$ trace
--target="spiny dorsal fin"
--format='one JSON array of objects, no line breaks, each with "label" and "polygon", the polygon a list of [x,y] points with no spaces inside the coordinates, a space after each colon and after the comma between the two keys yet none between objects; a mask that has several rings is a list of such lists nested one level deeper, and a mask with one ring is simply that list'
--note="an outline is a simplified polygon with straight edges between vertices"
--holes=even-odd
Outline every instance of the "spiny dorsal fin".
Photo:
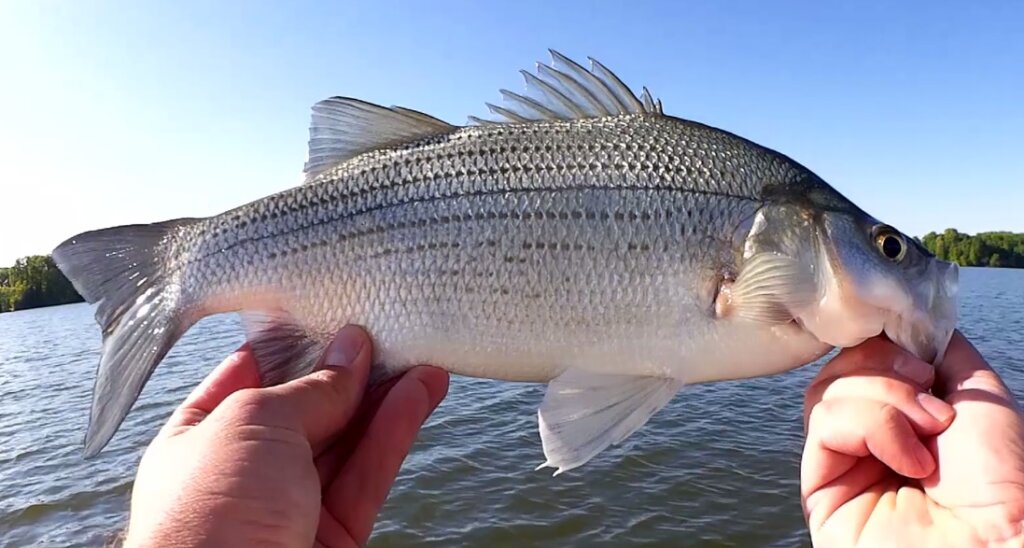
[{"label": "spiny dorsal fin", "polygon": [[365,152],[386,148],[423,138],[455,131],[457,127],[420,112],[400,107],[389,108],[352,98],[334,97],[316,103],[312,109],[308,158],[304,168],[305,181],[309,182],[325,170]]},{"label": "spiny dorsal fin", "polygon": [[660,100],[654,99],[646,87],[638,98],[615,74],[595,60],[590,58],[592,67],[589,71],[570,59],[554,50],[549,50],[554,61],[551,66],[538,63],[537,74],[521,71],[526,82],[526,94],[518,94],[504,89],[499,91],[508,103],[504,107],[486,103],[487,108],[499,119],[487,120],[473,116],[469,117],[471,123],[482,125],[550,120],[565,120],[626,114],[649,113],[659,114],[663,112]]}]

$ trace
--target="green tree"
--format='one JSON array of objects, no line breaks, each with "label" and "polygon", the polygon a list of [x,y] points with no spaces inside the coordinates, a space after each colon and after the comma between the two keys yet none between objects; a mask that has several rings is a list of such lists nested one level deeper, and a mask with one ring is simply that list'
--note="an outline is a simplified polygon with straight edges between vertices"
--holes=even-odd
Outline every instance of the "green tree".
[{"label": "green tree", "polygon": [[921,244],[938,258],[958,263],[962,266],[979,266],[1024,268],[1024,233],[998,232],[986,232],[970,235],[950,228],[940,233],[930,232],[920,239]]},{"label": "green tree", "polygon": [[12,267],[0,269],[0,312],[12,311],[45,306],[78,302],[83,300],[70,282],[57,267],[51,256],[31,256],[18,259]]}]

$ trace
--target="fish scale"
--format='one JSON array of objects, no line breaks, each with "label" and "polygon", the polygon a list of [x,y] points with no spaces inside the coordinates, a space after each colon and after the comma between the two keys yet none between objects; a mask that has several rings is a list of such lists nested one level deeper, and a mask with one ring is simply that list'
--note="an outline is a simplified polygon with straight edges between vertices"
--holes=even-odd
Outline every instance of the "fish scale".
[{"label": "fish scale", "polygon": [[[647,90],[638,98],[600,63],[589,71],[554,53],[559,68],[545,68],[527,78],[527,95],[501,90],[509,105],[489,108],[502,119],[459,128],[419,112],[336,96],[314,104],[305,183],[212,217],[106,229],[78,235],[55,249],[54,260],[89,302],[97,303],[104,344],[86,441],[86,455],[96,454],[115,432],[152,371],[175,342],[193,323],[210,314],[238,311],[244,314],[247,334],[265,384],[283,383],[314,370],[333,333],[348,323],[364,325],[376,343],[371,383],[383,382],[418,364],[428,363],[461,375],[549,384],[537,418],[546,463],[560,472],[575,468],[638,429],[686,384],[745,378],[782,372],[809,363],[836,345],[848,347],[882,331],[927,360],[941,355],[955,320],[955,271],[894,230],[871,218],[804,167],[783,155],[725,131],[667,115]],[[883,256],[882,248],[901,251],[896,259]]]}]

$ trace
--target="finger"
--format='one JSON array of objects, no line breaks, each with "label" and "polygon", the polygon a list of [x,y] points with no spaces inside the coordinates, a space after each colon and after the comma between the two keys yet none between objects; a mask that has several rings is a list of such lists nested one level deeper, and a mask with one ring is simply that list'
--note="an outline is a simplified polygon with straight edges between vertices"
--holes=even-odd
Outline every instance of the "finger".
[{"label": "finger", "polygon": [[230,395],[237,391],[249,388],[258,388],[260,384],[259,371],[249,344],[244,344],[216,367],[185,399],[173,413],[161,431],[164,434],[193,426],[202,420]]},{"label": "finger", "polygon": [[927,453],[906,422],[900,427],[899,413],[889,406],[868,400],[836,399],[822,402],[814,409],[801,463],[801,494],[809,524],[814,531],[839,508],[865,493],[888,476],[898,479],[897,474],[912,476],[926,476],[935,465],[931,455],[923,456],[919,451]]},{"label": "finger", "polygon": [[1016,406],[1015,398],[999,376],[989,365],[977,350],[959,331],[955,331],[942,362],[938,367],[938,378],[936,384],[936,393],[944,397],[953,395],[960,391],[973,390],[987,393],[1002,399]]},{"label": "finger", "polygon": [[[807,443],[850,457],[864,457],[873,456],[898,474],[913,478],[922,478],[931,474],[935,466],[934,458],[918,437],[906,416],[893,406],[871,400],[850,398],[822,401],[812,412]],[[809,487],[817,488],[831,481],[849,469],[850,463],[848,459],[829,460],[829,453],[811,455],[814,460],[807,462]]]},{"label": "finger", "polygon": [[822,401],[837,399],[867,399],[891,406],[904,415],[919,436],[928,436],[937,434],[945,430],[953,420],[956,411],[952,406],[911,384],[902,378],[879,374],[875,376],[852,376],[838,379],[827,386],[821,396]]},{"label": "finger", "polygon": [[816,377],[814,384],[825,383],[831,379],[858,374],[879,373],[893,374],[904,378],[925,390],[930,389],[934,380],[934,367],[911,354],[883,337],[875,337],[856,346],[842,350],[835,358],[825,365]]},{"label": "finger", "polygon": [[320,532],[327,537],[348,533],[360,545],[366,542],[372,530],[373,523],[390,490],[400,468],[425,420],[447,394],[448,374],[442,370],[430,367],[416,367],[403,376],[385,398],[358,445],[324,494],[324,512],[321,517]]},{"label": "finger", "polygon": [[882,337],[867,340],[860,345],[846,349],[824,366],[805,391],[804,422],[806,428],[811,410],[819,402],[830,385],[839,379],[860,376],[878,377],[883,376],[904,380],[921,391],[929,391],[934,379],[934,368]]},{"label": "finger", "polygon": [[[804,464],[801,472],[802,500],[805,517],[812,531],[817,529],[838,510],[866,492],[892,472],[883,463],[873,458],[860,458],[840,454],[818,446],[808,446],[803,459]],[[834,479],[813,488],[809,488],[814,472],[807,463],[823,457],[833,459],[849,459],[849,463],[844,472]]]},{"label": "finger", "polygon": [[352,419],[342,432],[328,441],[314,452],[317,471],[322,485],[327,487],[357,447],[384,400],[390,391],[403,376],[400,375],[369,387],[363,396],[360,405]]},{"label": "finger", "polygon": [[942,465],[941,473],[923,482],[926,493],[939,504],[981,508],[997,506],[1009,500],[1020,500],[1024,476],[1024,420],[1019,406],[1004,383],[962,334],[958,332],[953,335],[945,357],[938,368],[937,391],[956,408],[957,418],[942,435],[929,441]]},{"label": "finger", "polygon": [[308,375],[283,384],[265,389],[259,411],[268,422],[289,428],[300,428],[314,449],[342,430],[352,417],[361,400],[366,384],[372,356],[372,345],[366,332],[358,326],[345,326],[335,337],[327,348],[322,363],[324,367]]}]

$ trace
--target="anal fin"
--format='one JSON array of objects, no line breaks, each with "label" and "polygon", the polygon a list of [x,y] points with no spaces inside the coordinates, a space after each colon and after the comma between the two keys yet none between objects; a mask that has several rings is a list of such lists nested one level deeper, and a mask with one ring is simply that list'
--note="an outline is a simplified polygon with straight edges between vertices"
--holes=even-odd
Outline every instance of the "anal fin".
[{"label": "anal fin", "polygon": [[546,460],[539,468],[547,466],[558,468],[553,475],[581,466],[609,446],[618,444],[640,428],[682,388],[683,382],[676,379],[656,377],[598,374],[571,369],[550,382],[538,413],[540,435]]},{"label": "anal fin", "polygon": [[262,385],[269,386],[280,384],[307,374],[315,370],[331,339],[309,331],[302,326],[286,313],[278,311],[271,312],[247,312],[242,314],[248,340],[258,364]]}]

